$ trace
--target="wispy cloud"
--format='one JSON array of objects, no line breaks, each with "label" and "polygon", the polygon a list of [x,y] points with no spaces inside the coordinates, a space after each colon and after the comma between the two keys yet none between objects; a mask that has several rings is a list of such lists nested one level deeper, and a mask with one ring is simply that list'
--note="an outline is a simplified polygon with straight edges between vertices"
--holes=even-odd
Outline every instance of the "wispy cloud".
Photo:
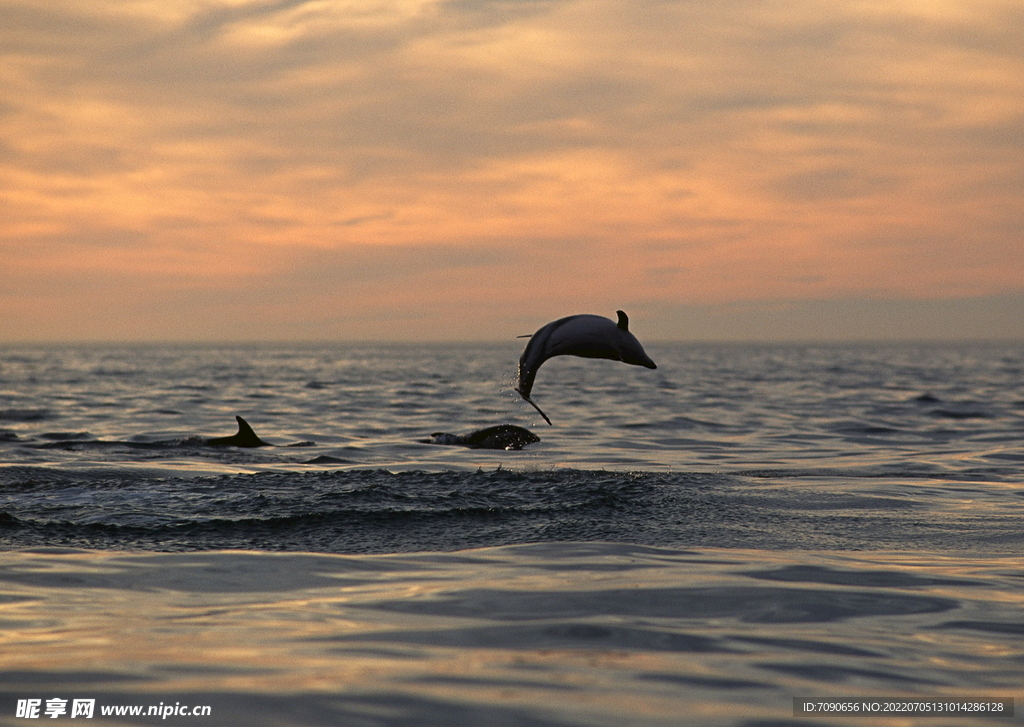
[{"label": "wispy cloud", "polygon": [[[571,312],[584,305],[611,312],[626,301],[656,314],[674,306],[754,301],[857,298],[949,298],[1006,295],[1024,291],[1020,250],[1024,179],[1024,8],[996,0],[966,4],[893,0],[849,4],[590,0],[260,0],[130,1],[0,0],[0,256],[0,302],[20,315],[2,325],[0,336],[30,337],[53,310],[79,310],[88,336],[125,335],[175,320],[183,337],[224,335],[202,323],[179,291],[275,291],[263,312],[267,336],[287,338],[305,309],[361,307],[360,321],[395,316],[397,301],[418,311],[470,308],[490,322]],[[118,330],[83,289],[134,301]],[[335,315],[326,335],[367,335]]]}]

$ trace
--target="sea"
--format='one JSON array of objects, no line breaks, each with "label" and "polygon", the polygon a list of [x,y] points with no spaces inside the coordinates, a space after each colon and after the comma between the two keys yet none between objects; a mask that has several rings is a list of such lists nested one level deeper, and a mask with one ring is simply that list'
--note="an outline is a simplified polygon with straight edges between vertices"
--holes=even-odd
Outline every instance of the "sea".
[{"label": "sea", "polygon": [[[538,373],[532,397],[553,421],[550,427],[513,389],[521,341],[461,344],[97,345],[6,345],[0,348],[0,725],[56,724],[233,726],[454,727],[948,725],[1020,724],[1024,692],[1024,343],[745,344],[647,343],[657,370],[573,357],[551,358]],[[433,444],[434,433],[465,434],[500,423],[526,427],[541,439],[516,451]],[[207,439],[234,434],[241,415],[271,447],[209,447]]]}]

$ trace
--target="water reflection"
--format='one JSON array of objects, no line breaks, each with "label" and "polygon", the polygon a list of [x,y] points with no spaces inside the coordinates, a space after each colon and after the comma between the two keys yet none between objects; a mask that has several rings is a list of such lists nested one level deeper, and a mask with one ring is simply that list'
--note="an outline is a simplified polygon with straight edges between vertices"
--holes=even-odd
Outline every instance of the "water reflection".
[{"label": "water reflection", "polygon": [[1024,590],[1024,560],[1013,556],[984,560],[899,554],[768,553],[763,551],[684,550],[595,543],[549,543],[438,554],[347,556],[230,552],[151,555],[44,550],[0,554],[0,710],[0,720],[11,718],[18,697],[85,696],[119,704],[164,701],[212,705],[219,724],[524,725],[678,724],[678,714],[692,715],[687,724],[745,724],[790,718],[793,696],[1011,696],[1018,687],[1024,644],[1018,618]]}]

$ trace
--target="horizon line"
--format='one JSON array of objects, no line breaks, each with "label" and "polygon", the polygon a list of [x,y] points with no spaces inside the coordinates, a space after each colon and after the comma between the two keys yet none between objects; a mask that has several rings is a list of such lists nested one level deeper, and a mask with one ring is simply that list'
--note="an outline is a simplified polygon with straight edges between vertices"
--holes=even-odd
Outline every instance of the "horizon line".
[{"label": "horizon line", "polygon": [[[504,345],[526,340],[518,336],[507,339],[466,338],[462,339],[376,339],[369,338],[303,339],[88,339],[66,340],[41,339],[37,340],[0,340],[0,348],[19,346],[71,347],[84,346],[231,346],[257,347],[262,346],[334,346],[357,345],[420,345],[424,346],[467,345]],[[919,345],[986,344],[1024,345],[1024,337],[930,337],[914,338],[892,337],[862,338],[804,338],[782,339],[730,338],[695,338],[691,339],[645,338],[644,344],[695,345],[889,345],[894,344]]]}]

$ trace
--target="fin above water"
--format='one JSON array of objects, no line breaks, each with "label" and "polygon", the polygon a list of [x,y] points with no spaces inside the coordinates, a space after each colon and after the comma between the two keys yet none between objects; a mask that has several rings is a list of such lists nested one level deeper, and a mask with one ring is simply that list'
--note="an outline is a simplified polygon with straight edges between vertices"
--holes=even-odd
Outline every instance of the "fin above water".
[{"label": "fin above water", "polygon": [[274,446],[269,443],[264,441],[258,436],[247,422],[240,416],[235,416],[238,423],[238,432],[234,435],[209,439],[204,443],[208,446],[231,446],[251,448],[266,446]]}]

